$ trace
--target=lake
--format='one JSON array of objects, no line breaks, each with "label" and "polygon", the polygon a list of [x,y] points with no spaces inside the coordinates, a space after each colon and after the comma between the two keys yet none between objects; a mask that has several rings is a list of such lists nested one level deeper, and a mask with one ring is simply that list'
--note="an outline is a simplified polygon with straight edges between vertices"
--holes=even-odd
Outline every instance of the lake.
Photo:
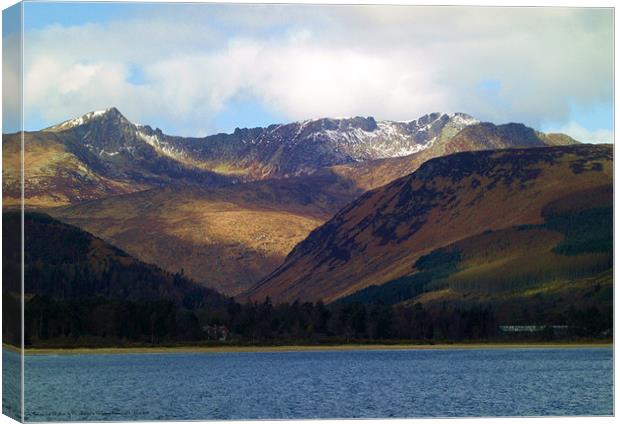
[{"label": "lake", "polygon": [[[424,417],[607,415],[613,414],[613,348],[537,348],[533,349],[482,349],[339,351],[237,353],[189,353],[82,355],[28,355],[25,361],[26,421],[103,420],[179,420]],[[18,355],[4,350],[5,359],[9,355]]]}]

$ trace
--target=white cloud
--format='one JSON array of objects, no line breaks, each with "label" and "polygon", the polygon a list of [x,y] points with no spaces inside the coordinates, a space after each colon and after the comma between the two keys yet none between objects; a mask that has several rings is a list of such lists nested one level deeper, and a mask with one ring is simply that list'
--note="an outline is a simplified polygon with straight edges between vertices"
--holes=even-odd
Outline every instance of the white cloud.
[{"label": "white cloud", "polygon": [[[538,128],[542,122],[570,122],[570,103],[585,106],[612,102],[613,62],[612,14],[609,10],[528,8],[445,8],[357,6],[232,5],[194,8],[168,6],[163,13],[130,20],[70,27],[51,26],[28,35],[26,42],[26,110],[54,122],[95,109],[115,105],[131,119],[145,123],[174,122],[175,130],[190,134],[211,129],[212,122],[230,100],[243,96],[261,102],[265,107],[291,119],[325,116],[371,115],[385,119],[411,119],[432,111],[463,111],[494,122],[520,121]],[[482,80],[498,80],[498,89],[492,92],[479,89]],[[138,66],[144,79],[140,84],[130,82],[131,68]]]}]

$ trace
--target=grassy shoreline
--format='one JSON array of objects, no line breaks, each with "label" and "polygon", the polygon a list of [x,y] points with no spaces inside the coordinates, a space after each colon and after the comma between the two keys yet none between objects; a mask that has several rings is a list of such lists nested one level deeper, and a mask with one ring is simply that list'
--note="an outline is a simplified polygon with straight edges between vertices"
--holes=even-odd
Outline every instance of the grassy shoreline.
[{"label": "grassy shoreline", "polygon": [[[589,343],[585,342],[571,343],[556,343],[552,342],[522,343],[466,343],[444,344],[350,344],[328,345],[294,345],[272,346],[186,346],[118,347],[104,347],[88,348],[84,347],[68,348],[25,348],[25,355],[69,355],[92,354],[138,354],[151,353],[155,354],[172,353],[230,353],[253,352],[291,352],[314,351],[340,351],[363,350],[423,350],[462,349],[525,349],[550,348],[614,347],[612,342],[606,342]],[[3,344],[3,348],[20,353],[20,349],[8,344]]]}]

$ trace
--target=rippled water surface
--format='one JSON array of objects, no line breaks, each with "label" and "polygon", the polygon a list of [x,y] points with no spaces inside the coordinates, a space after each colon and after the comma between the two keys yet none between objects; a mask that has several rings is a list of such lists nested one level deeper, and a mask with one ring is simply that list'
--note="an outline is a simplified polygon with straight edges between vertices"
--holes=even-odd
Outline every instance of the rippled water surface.
[{"label": "rippled water surface", "polygon": [[613,352],[611,348],[581,348],[577,349],[514,349],[286,352],[268,353],[190,353],[55,356],[26,356],[25,418],[30,421],[51,420],[142,420],[296,418],[520,416],[563,415],[611,415],[613,411]]}]

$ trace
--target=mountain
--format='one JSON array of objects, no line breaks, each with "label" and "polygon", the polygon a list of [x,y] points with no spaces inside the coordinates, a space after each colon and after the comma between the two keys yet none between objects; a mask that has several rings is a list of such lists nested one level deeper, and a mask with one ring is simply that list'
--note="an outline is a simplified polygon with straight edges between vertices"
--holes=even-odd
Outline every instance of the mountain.
[{"label": "mountain", "polygon": [[446,133],[444,137],[425,149],[407,156],[383,159],[365,162],[341,165],[330,167],[329,171],[355,182],[357,186],[364,190],[373,189],[416,171],[423,163],[431,159],[458,152],[501,149],[520,147],[540,147],[560,145],[571,145],[579,143],[567,135],[561,134],[546,134],[532,129],[522,124],[512,123],[500,125],[489,123],[472,123],[456,133]]},{"label": "mountain", "polygon": [[49,211],[55,218],[84,229],[119,247],[145,262],[157,264],[172,272],[184,271],[185,275],[229,295],[234,295],[248,288],[281,264],[288,252],[315,228],[327,220],[343,206],[362,193],[354,185],[334,175],[317,175],[253,182],[216,188],[204,188],[195,186],[160,188],[119,196],[115,196],[55,209]]},{"label": "mountain", "polygon": [[[451,121],[461,115],[451,118],[446,114],[419,119],[417,125],[442,128],[441,136],[427,149],[405,157],[359,162],[355,164],[323,168],[310,174],[207,188],[191,186],[157,189],[83,203],[48,211],[56,218],[89,231],[148,263],[156,263],[173,272],[184,270],[187,275],[228,295],[236,295],[246,290],[278,267],[293,247],[347,204],[373,185],[368,182],[381,185],[411,172],[428,159],[454,151],[525,146],[537,147],[546,146],[544,135],[519,124],[496,126],[492,124],[472,124],[462,131]],[[348,165],[353,170],[366,169],[366,173],[342,172]]]},{"label": "mountain", "polygon": [[[233,134],[219,134],[202,138],[189,138],[169,136],[149,126],[131,123],[115,107],[106,110],[94,111],[43,130],[24,133],[25,158],[25,204],[32,208],[44,208],[70,204],[163,186],[195,184],[216,187],[233,183],[283,177],[311,173],[324,166],[405,155],[425,148],[438,138],[445,137],[476,121],[463,114],[432,114],[407,123],[384,121],[376,121],[372,118],[322,119],[251,129],[237,129]],[[20,204],[20,163],[21,133],[3,135],[4,180],[3,187],[5,206]]]},{"label": "mountain", "polygon": [[141,183],[158,185],[165,183],[184,181],[205,184],[229,181],[188,162],[184,162],[181,155],[173,147],[156,142],[158,131],[146,126],[137,125],[130,122],[115,107],[106,110],[91,112],[83,116],[43,130],[43,132],[50,132],[61,138],[65,147],[96,172],[117,179]]},{"label": "mountain", "polygon": [[[25,157],[25,199],[27,207],[44,208],[70,204],[158,187],[196,184],[201,186],[216,187],[243,182],[308,175],[326,168],[358,183],[361,189],[377,186],[373,180],[383,183],[411,172],[425,160],[451,152],[476,149],[569,143],[574,141],[565,135],[546,135],[516,124],[497,126],[482,123],[465,114],[432,113],[410,122],[378,121],[371,117],[360,117],[336,119],[326,118],[269,126],[265,128],[237,129],[231,134],[218,134],[200,138],[170,136],[149,126],[132,123],[115,108],[91,112],[40,131],[24,133]],[[19,173],[21,134],[3,135],[3,158],[10,165],[3,172],[6,205],[17,205],[20,200]]]},{"label": "mountain", "polygon": [[541,212],[544,221],[540,224],[516,226],[496,231],[487,231],[435,250],[419,258],[410,274],[379,285],[373,285],[335,301],[340,305],[360,304],[374,305],[378,302],[399,308],[418,307],[422,304],[429,314],[442,316],[450,308],[461,310],[486,310],[492,313],[498,323],[508,325],[551,324],[570,325],[577,331],[596,333],[592,328],[602,322],[612,322],[613,311],[613,185],[609,184],[582,192],[578,191],[545,206]]},{"label": "mountain", "polygon": [[[91,112],[83,116],[40,131],[24,133],[24,159],[25,167],[24,178],[25,204],[32,208],[56,206],[131,192],[164,185],[192,183],[214,185],[229,183],[228,178],[179,161],[150,142],[151,131],[132,124],[115,107],[104,111]],[[3,195],[6,205],[18,205],[20,201],[19,193],[21,133],[3,135],[3,160],[10,166],[3,170]]]},{"label": "mountain", "polygon": [[[25,198],[27,208],[42,209],[63,221],[80,227],[123,249],[140,260],[157,264],[172,272],[184,271],[192,278],[232,296],[246,290],[280,265],[291,249],[314,229],[363,192],[410,173],[428,159],[457,151],[522,146],[543,146],[555,139],[519,124],[500,125],[481,123],[468,115],[433,113],[409,122],[377,121],[372,118],[319,119],[252,129],[239,129],[231,134],[221,134],[200,138],[171,137],[148,126],[131,123],[115,108],[90,113],[40,131],[24,133],[26,152]],[[5,205],[14,206],[20,202],[19,171],[20,134],[4,136],[3,151],[5,161],[3,194]],[[573,142],[568,138],[560,142]]]},{"label": "mountain", "polygon": [[[24,157],[25,171],[25,199],[28,206],[34,208],[45,207],[77,202],[146,189],[149,185],[137,184],[108,177],[97,172],[69,150],[56,134],[43,132],[24,133],[25,152]],[[3,203],[5,207],[14,207],[21,204],[21,134],[3,135]]]},{"label": "mountain", "polygon": [[237,129],[231,134],[219,134],[199,139],[183,139],[161,135],[162,141],[177,147],[203,163],[205,167],[214,171],[252,179],[279,178],[311,173],[318,169],[339,164],[362,162],[384,158],[405,156],[425,149],[437,141],[454,135],[467,126],[477,122],[474,118],[461,113],[449,114],[433,113],[409,122],[377,121],[371,117],[360,117],[336,119],[326,118],[269,126],[265,128]]},{"label": "mountain", "polygon": [[[96,111],[42,130],[61,136],[71,151],[81,154],[84,161],[103,168],[116,177],[150,181],[154,175],[170,173],[165,164],[157,167],[144,161],[166,158],[193,169],[209,170],[221,174],[242,177],[246,180],[258,180],[270,177],[285,177],[310,173],[321,168],[337,164],[359,162],[384,158],[405,156],[425,149],[439,139],[451,138],[462,129],[479,121],[463,113],[449,114],[433,113],[409,122],[377,121],[371,117],[360,117],[336,119],[326,118],[269,126],[265,128],[237,129],[231,134],[218,134],[200,138],[170,136],[157,129],[153,130],[150,126],[130,123],[115,107],[102,111]],[[149,166],[148,172],[139,173],[126,168],[128,163]]]},{"label": "mountain", "polygon": [[[529,259],[537,259],[538,249],[554,249],[572,227],[587,234],[587,229],[562,225],[562,219],[572,221],[566,217],[549,217],[548,209],[565,198],[563,208],[569,210],[582,198],[590,199],[589,203],[597,204],[612,182],[613,148],[607,145],[576,145],[568,146],[456,153],[427,161],[414,173],[366,193],[343,209],[294,248],[281,267],[238,298],[262,301],[267,295],[275,302],[296,300],[322,300],[328,302],[350,295],[371,285],[379,286],[415,274],[418,261],[425,255],[463,240],[505,230],[509,233],[516,227],[526,225],[550,225],[544,239],[524,247]],[[595,259],[607,263],[607,257]],[[591,192],[599,195],[586,196]]]}]

